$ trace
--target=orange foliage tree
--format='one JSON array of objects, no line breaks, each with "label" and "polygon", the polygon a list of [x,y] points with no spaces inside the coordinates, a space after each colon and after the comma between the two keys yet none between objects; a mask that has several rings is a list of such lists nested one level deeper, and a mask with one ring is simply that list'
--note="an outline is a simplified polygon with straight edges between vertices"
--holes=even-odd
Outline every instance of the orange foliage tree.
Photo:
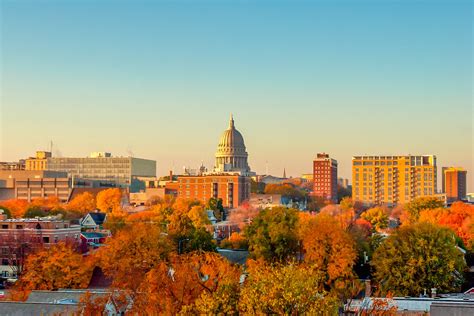
[{"label": "orange foliage tree", "polygon": [[98,193],[96,199],[97,207],[103,212],[117,212],[121,210],[122,193],[120,189],[116,188],[111,188],[109,189],[103,190]]},{"label": "orange foliage tree", "polygon": [[92,211],[96,209],[96,201],[94,195],[89,192],[84,192],[73,199],[67,204],[66,209],[72,211],[76,211],[84,215],[87,213]]},{"label": "orange foliage tree", "polygon": [[474,245],[474,206],[461,202],[454,202],[450,208],[440,208],[432,210],[421,210],[419,218],[419,222],[428,222],[450,228],[456,233],[456,235],[462,239],[465,245],[472,249]]},{"label": "orange foliage tree", "polygon": [[12,219],[13,218],[22,218],[24,215],[28,207],[29,203],[25,200],[16,199],[12,199],[10,200],[0,201],[0,208],[4,207],[10,211]]},{"label": "orange foliage tree", "polygon": [[[176,315],[179,311],[184,314],[205,314],[209,315],[227,312],[235,312],[238,292],[239,279],[241,272],[240,268],[231,264],[223,257],[215,253],[202,253],[196,252],[180,256],[172,255],[168,261],[162,261],[148,273],[138,292],[133,308],[136,312],[155,315],[160,314]],[[223,293],[232,294],[234,304],[222,299]]]},{"label": "orange foliage tree", "polygon": [[29,206],[29,208],[36,208],[41,209],[46,211],[50,211],[61,210],[62,208],[61,202],[57,196],[49,196],[45,198],[39,198],[33,199]]},{"label": "orange foliage tree", "polygon": [[304,251],[304,261],[313,266],[324,273],[324,277],[323,281],[328,285],[333,285],[337,288],[342,289],[345,285],[347,280],[353,278],[353,272],[352,268],[355,262],[357,255],[354,243],[349,233],[338,227],[337,222],[334,218],[324,214],[319,214],[309,220],[305,228],[303,228],[300,234]]},{"label": "orange foliage tree", "polygon": [[139,287],[146,273],[151,270],[163,260],[165,260],[171,250],[171,246],[168,240],[158,225],[142,223],[137,223],[119,231],[114,237],[107,240],[105,247],[100,248],[96,255],[99,265],[107,276],[113,279],[113,286],[129,290],[134,291]]},{"label": "orange foliage tree", "polygon": [[29,255],[26,260],[23,273],[14,289],[20,291],[43,290],[55,290],[61,288],[85,288],[89,283],[93,269],[93,264],[92,260],[85,258],[79,253],[74,250],[72,246],[62,242],[47,248],[43,248]]}]

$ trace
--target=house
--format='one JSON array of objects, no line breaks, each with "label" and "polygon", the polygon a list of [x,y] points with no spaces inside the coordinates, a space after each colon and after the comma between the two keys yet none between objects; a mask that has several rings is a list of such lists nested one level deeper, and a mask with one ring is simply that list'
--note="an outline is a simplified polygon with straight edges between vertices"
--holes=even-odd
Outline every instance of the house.
[{"label": "house", "polygon": [[97,212],[91,212],[81,219],[80,224],[82,228],[88,230],[86,229],[98,230],[102,228],[102,226],[106,220],[106,213],[104,213],[96,211]]},{"label": "house", "polygon": [[88,252],[86,251],[91,250],[96,249],[103,245],[108,237],[110,237],[110,232],[99,232],[93,231],[95,232],[81,232],[81,240],[82,244],[81,244],[83,253],[84,252]]},{"label": "house", "polygon": [[121,306],[114,301],[110,291],[104,290],[87,290],[65,289],[60,289],[56,291],[39,291],[35,290],[31,292],[25,302],[9,301],[0,301],[0,315],[13,316],[46,315],[69,315],[82,314],[84,306],[80,299],[87,293],[90,293],[92,301],[98,298],[109,298],[105,306],[103,315],[113,316],[122,314],[131,306]]}]

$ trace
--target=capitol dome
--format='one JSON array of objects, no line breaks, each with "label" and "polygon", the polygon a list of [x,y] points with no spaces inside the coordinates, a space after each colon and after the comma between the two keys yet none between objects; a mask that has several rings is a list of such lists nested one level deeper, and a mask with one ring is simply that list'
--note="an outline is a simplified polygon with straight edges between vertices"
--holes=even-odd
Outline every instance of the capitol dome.
[{"label": "capitol dome", "polygon": [[243,137],[239,131],[235,127],[233,117],[231,114],[228,129],[224,131],[220,139],[215,157],[216,157],[216,171],[224,172],[239,171],[242,173],[248,173],[250,170],[247,160],[248,156]]}]

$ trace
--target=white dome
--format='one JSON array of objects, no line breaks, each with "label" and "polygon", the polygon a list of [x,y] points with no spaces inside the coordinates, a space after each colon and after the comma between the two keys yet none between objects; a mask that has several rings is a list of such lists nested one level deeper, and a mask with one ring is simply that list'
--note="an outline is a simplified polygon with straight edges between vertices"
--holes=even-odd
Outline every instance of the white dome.
[{"label": "white dome", "polygon": [[234,121],[232,115],[231,115],[228,129],[223,132],[220,139],[216,154],[216,168],[220,171],[239,171],[246,172],[250,171],[247,162],[248,155],[246,149],[243,137],[239,131],[235,129]]}]

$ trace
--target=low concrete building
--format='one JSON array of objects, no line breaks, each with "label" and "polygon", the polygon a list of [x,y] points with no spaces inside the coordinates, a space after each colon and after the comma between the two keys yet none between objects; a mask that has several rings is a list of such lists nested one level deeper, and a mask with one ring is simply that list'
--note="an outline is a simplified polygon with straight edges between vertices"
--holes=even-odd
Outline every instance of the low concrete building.
[{"label": "low concrete building", "polygon": [[282,201],[282,196],[278,194],[261,194],[251,193],[249,201],[249,206],[258,209],[272,208],[275,207],[284,206],[284,205]]},{"label": "low concrete building", "polygon": [[29,202],[36,198],[45,198],[49,196],[57,196],[62,203],[67,201],[72,188],[72,183],[65,172],[37,171],[15,170],[2,170],[0,173],[0,200],[13,199],[19,199],[26,200]]}]

